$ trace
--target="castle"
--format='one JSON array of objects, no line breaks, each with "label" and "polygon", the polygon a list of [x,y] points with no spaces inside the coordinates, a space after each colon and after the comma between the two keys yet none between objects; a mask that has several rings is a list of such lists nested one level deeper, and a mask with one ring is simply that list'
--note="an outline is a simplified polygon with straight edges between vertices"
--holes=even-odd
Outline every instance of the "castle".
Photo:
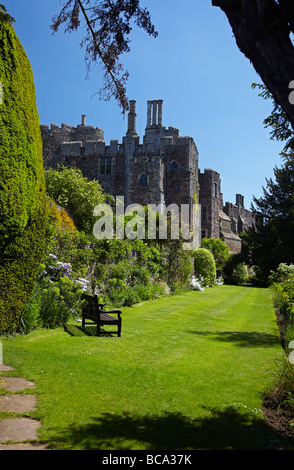
[{"label": "castle", "polygon": [[[197,231],[196,248],[204,237],[222,238],[228,246],[230,253],[238,253],[241,249],[241,240],[238,234],[254,224],[254,218],[251,212],[244,207],[244,197],[236,193],[236,202],[223,204],[220,174],[210,168],[200,172],[198,150],[192,137],[180,136],[179,130],[173,127],[166,128],[162,124],[163,100],[147,101],[147,123],[142,144],[136,130],[136,101],[130,101],[130,108],[128,116],[128,129],[120,144],[118,140],[111,140],[108,146],[105,141],[103,129],[86,125],[84,114],[80,125],[76,127],[65,124],[60,125],[52,124],[50,129],[48,125],[41,125],[44,167],[56,169],[60,163],[68,167],[78,167],[89,180],[97,179],[105,191],[115,197],[124,197],[125,206],[134,203],[143,205],[152,204],[165,204],[168,208],[169,204],[188,204],[190,208],[190,227]],[[199,209],[196,221],[193,208],[196,194]]]}]

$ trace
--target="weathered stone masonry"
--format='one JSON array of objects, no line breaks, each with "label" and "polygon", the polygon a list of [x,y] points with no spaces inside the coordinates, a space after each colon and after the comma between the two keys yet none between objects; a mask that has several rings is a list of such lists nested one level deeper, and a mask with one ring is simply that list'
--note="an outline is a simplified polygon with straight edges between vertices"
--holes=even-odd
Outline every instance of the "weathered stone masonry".
[{"label": "weathered stone masonry", "polygon": [[219,172],[206,168],[202,174],[198,166],[199,154],[193,138],[179,135],[179,130],[173,127],[166,128],[162,124],[163,100],[147,101],[147,122],[142,144],[136,130],[136,101],[131,101],[128,119],[128,129],[120,144],[118,140],[111,140],[108,146],[105,141],[103,129],[86,125],[83,114],[81,124],[75,127],[64,124],[60,127],[55,124],[41,126],[44,167],[57,169],[58,164],[80,168],[85,177],[91,180],[97,179],[105,191],[115,196],[123,196],[126,205],[133,203],[145,205],[162,203],[168,206],[172,204],[188,204],[190,208],[190,225],[195,228],[193,205],[196,194],[201,214],[197,221],[198,245],[203,237],[222,237],[232,253],[240,251],[241,241],[238,234],[255,222],[251,212],[244,208],[244,199],[242,195],[236,195],[236,204],[228,203],[224,206]]}]

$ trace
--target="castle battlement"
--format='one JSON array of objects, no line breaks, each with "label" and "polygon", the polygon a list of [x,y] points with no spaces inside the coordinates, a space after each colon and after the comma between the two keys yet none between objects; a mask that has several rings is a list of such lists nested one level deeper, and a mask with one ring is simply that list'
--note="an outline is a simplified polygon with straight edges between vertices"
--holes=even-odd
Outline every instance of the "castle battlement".
[{"label": "castle battlement", "polygon": [[212,169],[209,169],[205,168],[202,174],[200,170],[199,169],[199,174],[204,175],[212,175],[210,176],[217,175],[219,178],[220,174],[218,172]]},{"label": "castle battlement", "polygon": [[83,124],[80,124],[76,126],[70,125],[71,124],[62,123],[60,127],[57,123],[51,123],[51,126],[44,124],[40,124],[40,126],[41,130],[46,131],[67,130],[71,131],[74,130],[81,130],[81,128],[86,132],[91,132],[92,129],[94,132],[99,131],[100,133],[104,131],[100,128]]}]

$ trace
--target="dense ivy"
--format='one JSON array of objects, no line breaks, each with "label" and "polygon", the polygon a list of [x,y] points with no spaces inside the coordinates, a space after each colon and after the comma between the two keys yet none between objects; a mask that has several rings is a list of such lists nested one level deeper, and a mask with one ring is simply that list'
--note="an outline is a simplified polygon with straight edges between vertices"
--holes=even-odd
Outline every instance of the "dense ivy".
[{"label": "dense ivy", "polygon": [[45,188],[42,154],[42,144],[36,100],[33,74],[29,61],[20,43],[10,22],[2,16],[0,20],[0,80],[3,91],[3,98],[0,107],[0,267],[0,334],[13,331],[17,325],[24,306],[28,299],[33,288],[44,248],[44,232],[46,223]]}]

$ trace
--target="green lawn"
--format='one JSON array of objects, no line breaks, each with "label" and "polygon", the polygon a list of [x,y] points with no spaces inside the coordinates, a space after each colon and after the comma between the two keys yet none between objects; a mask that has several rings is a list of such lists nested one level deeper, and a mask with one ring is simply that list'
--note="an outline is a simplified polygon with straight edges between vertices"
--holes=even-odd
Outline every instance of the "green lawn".
[{"label": "green lawn", "polygon": [[274,449],[286,447],[264,421],[260,409],[262,394],[270,384],[275,367],[275,362],[281,353],[275,316],[268,290],[248,287],[221,286],[207,289],[203,292],[189,292],[183,295],[161,298],[123,309],[122,337],[98,337],[85,335],[76,324],[70,326],[67,332],[62,329],[36,331],[26,336],[18,336],[11,339],[2,339],[5,363],[14,367],[17,375],[35,381],[39,407],[33,415],[41,420],[40,437],[56,449],[152,450],[231,449]]}]

